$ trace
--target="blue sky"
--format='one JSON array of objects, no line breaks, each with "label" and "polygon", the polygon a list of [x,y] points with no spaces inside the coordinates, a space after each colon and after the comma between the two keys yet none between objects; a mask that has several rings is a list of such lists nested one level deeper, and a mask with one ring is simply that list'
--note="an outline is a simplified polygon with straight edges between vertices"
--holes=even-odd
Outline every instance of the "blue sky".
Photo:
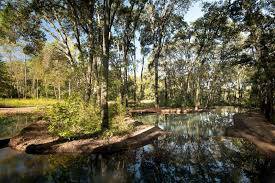
[{"label": "blue sky", "polygon": [[202,5],[201,2],[197,2],[193,4],[188,11],[184,18],[185,18],[185,22],[186,20],[189,24],[190,23],[194,21],[198,18],[202,16],[203,14],[203,12],[201,10]]}]

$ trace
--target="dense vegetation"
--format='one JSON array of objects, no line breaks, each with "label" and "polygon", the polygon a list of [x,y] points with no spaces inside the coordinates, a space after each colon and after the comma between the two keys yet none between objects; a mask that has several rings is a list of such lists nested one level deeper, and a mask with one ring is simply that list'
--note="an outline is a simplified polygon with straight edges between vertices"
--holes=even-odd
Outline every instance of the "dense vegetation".
[{"label": "dense vegetation", "polygon": [[[81,123],[101,119],[102,128],[109,128],[112,124],[109,109],[109,102],[121,98],[122,103],[127,107],[131,105],[137,106],[145,100],[154,100],[155,107],[163,106],[190,107],[202,108],[217,105],[240,105],[260,108],[270,120],[273,114],[275,73],[274,55],[275,51],[274,6],[271,0],[262,1],[258,0],[239,0],[205,3],[203,9],[205,15],[191,23],[185,22],[184,15],[193,2],[192,0],[93,0],[86,1],[78,0],[28,0],[5,0],[0,2],[0,33],[2,60],[0,70],[0,97],[9,98],[46,98],[65,99],[74,94],[80,95],[84,103],[66,107],[66,103],[54,109],[58,113],[65,107],[66,114],[76,110],[72,116]],[[87,116],[89,109],[94,112],[101,111],[101,117],[81,120],[83,115]],[[96,124],[86,124],[93,130],[98,129]]]}]

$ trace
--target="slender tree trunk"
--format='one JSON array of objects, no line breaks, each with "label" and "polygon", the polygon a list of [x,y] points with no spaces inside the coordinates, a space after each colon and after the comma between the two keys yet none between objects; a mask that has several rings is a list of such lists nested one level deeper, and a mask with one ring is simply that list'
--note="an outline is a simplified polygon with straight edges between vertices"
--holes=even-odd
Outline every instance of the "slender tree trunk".
[{"label": "slender tree trunk", "polygon": [[154,65],[155,77],[155,87],[154,85],[155,89],[155,107],[158,108],[159,108],[159,100],[158,87],[159,89],[158,82],[158,66],[159,64],[158,59],[157,57],[154,61]]},{"label": "slender tree trunk", "polygon": [[[105,45],[104,51],[103,64],[103,76],[101,97],[103,113],[102,122],[102,128],[104,129],[108,129],[109,127],[108,107],[108,94],[109,78],[108,80],[109,74],[109,69],[108,71],[109,65],[109,46]],[[104,44],[109,44],[108,43],[107,41],[104,41],[106,43]]]},{"label": "slender tree trunk", "polygon": [[48,98],[48,84],[46,80],[44,81],[45,83],[45,90],[46,98]]},{"label": "slender tree trunk", "polygon": [[159,108],[159,78],[158,72],[159,64],[159,59],[162,48],[162,30],[159,30],[157,43],[154,46],[155,50],[156,48],[156,53],[155,53],[153,62],[154,62],[155,81],[155,87],[154,85],[155,93],[155,107],[158,108]]},{"label": "slender tree trunk", "polygon": [[128,64],[129,66],[128,59],[128,45],[123,45],[123,49],[124,55],[123,54],[124,66],[124,75],[125,73],[124,78],[124,91],[125,103],[126,107],[128,107],[128,91],[129,93],[128,88]]},{"label": "slender tree trunk", "polygon": [[68,87],[68,95],[71,96],[71,80],[69,80]]},{"label": "slender tree trunk", "polygon": [[26,61],[26,57],[24,60],[24,92],[23,97],[26,98],[27,88],[27,70]]},{"label": "slender tree trunk", "polygon": [[133,60],[134,64],[134,102],[136,105],[137,101],[137,79],[136,70],[136,66],[135,59],[136,61],[135,55]]},{"label": "slender tree trunk", "polygon": [[54,91],[55,99],[57,99],[56,87],[54,85]]},{"label": "slender tree trunk", "polygon": [[100,73],[102,73],[101,71],[101,67],[99,66],[101,62],[101,58],[99,57],[97,57],[97,62],[95,66],[96,75],[97,85],[96,83],[97,87],[97,103],[101,105],[99,106],[102,106],[101,94],[102,90]]},{"label": "slender tree trunk", "polygon": [[35,79],[33,76],[32,82],[32,86],[31,91],[33,99],[34,98],[36,97],[35,85],[36,81],[35,83]]},{"label": "slender tree trunk", "polygon": [[199,78],[196,82],[195,97],[195,110],[198,110],[200,106],[200,83]]},{"label": "slender tree trunk", "polygon": [[89,63],[87,73],[87,80],[88,80],[86,88],[86,95],[85,100],[86,102],[90,101],[92,92],[93,88],[92,90],[93,83],[92,85],[93,75],[93,69],[94,59],[92,55],[92,53],[90,53]]},{"label": "slender tree trunk", "polygon": [[36,97],[38,100],[39,96],[39,86],[38,77],[36,80]]},{"label": "slender tree trunk", "polygon": [[61,87],[59,82],[58,87],[58,100],[62,99],[61,98]]},{"label": "slender tree trunk", "polygon": [[168,106],[168,90],[167,81],[167,77],[166,75],[164,80],[165,82],[165,106]]},{"label": "slender tree trunk", "polygon": [[144,97],[144,92],[143,77],[144,65],[145,59],[143,54],[142,62],[141,75],[140,77],[141,79],[140,96],[140,100],[142,100]]}]

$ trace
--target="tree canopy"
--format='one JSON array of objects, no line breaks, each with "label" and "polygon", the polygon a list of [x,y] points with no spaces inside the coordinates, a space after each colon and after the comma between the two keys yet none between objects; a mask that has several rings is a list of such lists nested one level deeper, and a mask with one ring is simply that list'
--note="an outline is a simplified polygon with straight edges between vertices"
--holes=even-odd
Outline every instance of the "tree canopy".
[{"label": "tree canopy", "polygon": [[[50,0],[26,0],[14,1],[7,0],[0,3],[0,38],[3,43],[2,50],[12,43],[21,48],[25,59],[19,60],[12,56],[5,63],[1,62],[1,86],[8,84],[13,87],[19,97],[54,97],[59,99],[67,97],[74,93],[79,93],[86,102],[92,101],[101,106],[103,119],[102,128],[108,128],[108,102],[120,97],[123,104],[130,107],[133,103],[137,106],[144,100],[154,100],[155,107],[164,106],[190,106],[198,108],[216,105],[238,105],[260,107],[270,120],[273,114],[275,73],[274,56],[274,4],[270,1],[239,0],[204,3],[203,8],[204,13],[202,17],[188,24],[185,19],[186,12],[194,1],[188,0]],[[3,92],[2,96],[11,97]],[[7,49],[3,55],[8,55]],[[9,73],[10,77],[6,78]]]}]

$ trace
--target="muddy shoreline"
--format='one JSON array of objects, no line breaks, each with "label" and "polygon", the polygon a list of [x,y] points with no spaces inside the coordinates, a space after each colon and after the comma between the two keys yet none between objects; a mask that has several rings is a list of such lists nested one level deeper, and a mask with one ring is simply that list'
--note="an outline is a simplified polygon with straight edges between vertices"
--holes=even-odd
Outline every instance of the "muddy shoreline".
[{"label": "muddy shoreline", "polygon": [[271,122],[267,121],[263,115],[257,112],[247,112],[245,113],[236,114],[233,116],[234,122],[234,126],[227,128],[226,133],[226,135],[240,138],[244,138],[252,143],[256,145],[260,152],[272,159],[275,159],[275,125],[271,124]]},{"label": "muddy shoreline", "polygon": [[108,154],[138,147],[143,146],[158,138],[160,136],[166,133],[158,127],[151,125],[144,125],[132,120],[134,126],[134,130],[124,135],[120,136],[113,136],[109,138],[104,139],[99,136],[97,137],[86,137],[80,138],[73,140],[64,139],[53,135],[48,132],[47,128],[49,123],[45,121],[41,120],[31,124],[25,128],[16,136],[11,138],[9,142],[9,146],[13,149],[31,154],[64,154],[69,153],[84,154],[97,153],[104,154]]}]

